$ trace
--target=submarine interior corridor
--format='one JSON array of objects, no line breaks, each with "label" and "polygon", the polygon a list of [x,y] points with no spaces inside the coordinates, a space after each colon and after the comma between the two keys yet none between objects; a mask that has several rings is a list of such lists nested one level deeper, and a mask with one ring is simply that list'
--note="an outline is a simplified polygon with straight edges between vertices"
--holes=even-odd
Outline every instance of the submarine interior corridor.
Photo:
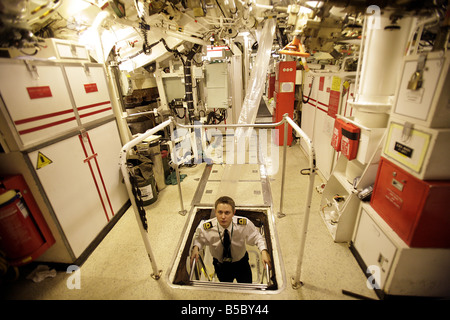
[{"label": "submarine interior corridor", "polygon": [[[283,207],[284,217],[279,217],[276,213],[280,207],[282,178],[283,148],[279,148],[276,158],[278,169],[267,172],[269,166],[258,163],[248,163],[231,165],[200,163],[188,166],[180,166],[179,172],[184,177],[179,185],[169,185],[159,192],[157,201],[145,207],[148,224],[148,237],[158,268],[163,271],[158,281],[151,277],[152,271],[133,208],[129,208],[120,218],[112,229],[79,268],[79,288],[70,287],[74,275],[63,270],[57,270],[56,275],[35,283],[27,278],[24,272],[14,284],[7,284],[2,292],[3,297],[9,299],[87,299],[214,300],[256,299],[303,300],[329,300],[356,299],[342,291],[350,292],[377,300],[376,292],[367,286],[367,278],[350,251],[347,243],[335,243],[319,213],[321,194],[313,190],[310,216],[302,266],[301,287],[294,289],[289,280],[297,273],[300,236],[305,210],[309,176],[300,174],[301,169],[309,168],[308,156],[298,142],[286,148],[286,168]],[[225,285],[215,282],[208,252],[203,257],[203,265],[192,274],[188,263],[191,240],[199,222],[210,217],[217,194],[225,192],[236,199],[237,214],[245,216],[254,222],[264,235],[270,247],[273,267],[268,276],[254,248],[248,247],[253,275],[253,284],[245,286],[235,283]],[[178,187],[181,187],[183,207],[189,209],[186,215],[179,214],[180,198]],[[314,186],[322,184],[320,175],[315,175]]]}]

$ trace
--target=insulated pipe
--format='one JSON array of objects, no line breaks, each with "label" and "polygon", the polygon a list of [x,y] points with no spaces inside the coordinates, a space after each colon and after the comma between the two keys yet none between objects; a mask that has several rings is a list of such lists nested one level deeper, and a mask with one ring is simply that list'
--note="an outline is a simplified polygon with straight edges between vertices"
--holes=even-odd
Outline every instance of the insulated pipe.
[{"label": "insulated pipe", "polygon": [[148,257],[152,266],[153,272],[151,275],[155,280],[159,280],[162,270],[158,270],[156,263],[150,244],[149,240],[148,235],[142,224],[135,199],[132,190],[131,183],[129,177],[129,173],[127,167],[127,155],[129,150],[141,142],[145,139],[169,125],[173,121],[170,119],[153,128],[148,130],[143,134],[132,140],[123,146],[120,153],[119,158],[119,163],[129,197],[134,210],[137,221],[142,238],[144,242]]},{"label": "insulated pipe", "polygon": [[413,43],[414,36],[417,32],[417,37],[419,40],[425,26],[432,23],[438,23],[440,19],[439,13],[435,12],[435,15],[418,22],[417,23],[412,29],[409,36],[408,37],[408,42],[409,46],[408,50],[407,55],[416,54],[419,46],[419,41],[418,39],[414,45]]},{"label": "insulated pipe", "polygon": [[163,31],[166,35],[175,37],[176,38],[187,41],[197,44],[202,45],[208,45],[208,43],[202,39],[190,36],[187,35],[183,33],[170,30],[166,30],[164,31]]}]

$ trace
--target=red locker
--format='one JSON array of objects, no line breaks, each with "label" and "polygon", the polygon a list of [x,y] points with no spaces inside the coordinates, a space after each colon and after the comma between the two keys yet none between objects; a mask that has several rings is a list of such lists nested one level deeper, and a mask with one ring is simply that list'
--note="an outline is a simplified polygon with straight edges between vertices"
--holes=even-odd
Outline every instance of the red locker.
[{"label": "red locker", "polygon": [[[283,115],[287,113],[293,119],[294,104],[295,100],[295,91],[296,69],[296,61],[280,61],[277,66],[276,75],[277,76],[275,86],[275,109],[273,113],[273,121],[278,122],[283,119]],[[284,127],[282,126],[277,128],[278,130],[278,134],[275,142],[279,145],[284,145]],[[292,140],[292,127],[289,125],[287,144],[291,146]]]},{"label": "red locker", "polygon": [[381,157],[371,201],[371,205],[377,212],[404,241],[411,247],[450,248],[450,209],[448,203],[448,199],[450,199],[450,181],[427,181],[418,179],[408,173],[384,158]]}]

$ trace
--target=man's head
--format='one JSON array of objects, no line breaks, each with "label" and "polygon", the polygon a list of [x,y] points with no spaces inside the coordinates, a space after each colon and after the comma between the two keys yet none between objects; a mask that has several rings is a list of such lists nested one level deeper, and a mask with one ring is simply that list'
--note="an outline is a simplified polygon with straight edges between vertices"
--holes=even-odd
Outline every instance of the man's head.
[{"label": "man's head", "polygon": [[219,198],[218,198],[215,203],[215,212],[217,219],[219,223],[222,227],[227,228],[230,224],[235,213],[235,203],[233,199],[227,196],[223,196]]}]

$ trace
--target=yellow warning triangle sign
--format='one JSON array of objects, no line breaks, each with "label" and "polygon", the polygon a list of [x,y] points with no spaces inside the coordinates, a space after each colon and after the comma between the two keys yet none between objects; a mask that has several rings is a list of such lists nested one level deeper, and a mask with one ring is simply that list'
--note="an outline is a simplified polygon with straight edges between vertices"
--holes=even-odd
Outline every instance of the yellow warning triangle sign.
[{"label": "yellow warning triangle sign", "polygon": [[36,169],[40,169],[52,163],[52,159],[51,161],[47,156],[46,157],[43,153],[39,152],[38,153]]}]

